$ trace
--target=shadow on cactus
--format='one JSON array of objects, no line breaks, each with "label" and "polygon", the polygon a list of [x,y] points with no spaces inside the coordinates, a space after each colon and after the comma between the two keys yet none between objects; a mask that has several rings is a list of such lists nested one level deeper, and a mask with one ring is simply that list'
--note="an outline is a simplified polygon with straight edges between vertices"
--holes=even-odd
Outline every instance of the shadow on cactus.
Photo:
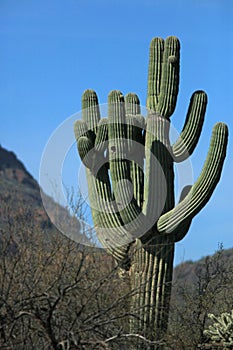
[{"label": "shadow on cactus", "polygon": [[[132,290],[135,291],[132,298],[130,327],[132,333],[140,334],[154,342],[160,341],[167,328],[175,243],[185,237],[193,218],[207,203],[219,180],[226,152],[228,133],[227,126],[223,123],[219,123],[214,126],[206,160],[200,175],[194,184],[183,189],[179,202],[175,206],[174,189],[174,163],[183,162],[192,154],[200,136],[207,104],[207,94],[203,91],[195,91],[191,98],[182,132],[174,144],[170,143],[170,118],[176,106],[179,84],[180,43],[176,37],[169,37],[165,40],[156,37],[151,41],[148,74],[147,117],[142,116],[138,95],[130,93],[125,96],[119,91],[111,91],[108,97],[108,117],[101,119],[97,95],[93,90],[85,90],[82,100],[82,119],[76,122],[74,128],[79,154],[85,166],[93,221],[98,237],[103,247],[112,254],[121,267],[128,271]],[[157,349],[157,345],[151,345],[149,349]],[[143,349],[143,344],[138,344],[138,348]]]}]

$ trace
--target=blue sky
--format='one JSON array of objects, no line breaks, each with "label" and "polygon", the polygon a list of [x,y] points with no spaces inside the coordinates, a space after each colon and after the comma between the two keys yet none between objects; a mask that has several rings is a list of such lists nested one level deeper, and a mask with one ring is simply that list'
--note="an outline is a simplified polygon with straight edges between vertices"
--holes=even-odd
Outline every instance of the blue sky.
[{"label": "blue sky", "polygon": [[[97,91],[100,103],[106,103],[108,92],[113,89],[118,89],[125,93],[132,91],[138,94],[143,106],[146,100],[147,80],[148,52],[150,41],[154,36],[166,37],[170,35],[177,35],[181,42],[181,70],[180,89],[177,106],[172,122],[178,131],[182,128],[189,100],[193,90],[204,89],[208,95],[208,105],[205,122],[201,138],[192,158],[195,179],[198,176],[208,149],[212,126],[219,121],[227,122],[230,130],[230,137],[227,157],[220,183],[208,204],[194,220],[187,236],[177,247],[176,262],[189,259],[197,259],[216,250],[220,241],[226,249],[233,246],[233,194],[232,177],[233,171],[231,130],[233,125],[233,2],[229,0],[122,0],[55,0],[0,0],[0,67],[1,71],[0,88],[0,114],[1,118],[0,141],[2,146],[15,152],[24,163],[29,171],[38,180],[41,157],[46,144],[54,130],[66,119],[80,110],[82,92],[90,87]],[[68,158],[64,172],[69,184],[75,184],[77,155],[74,150]]]}]

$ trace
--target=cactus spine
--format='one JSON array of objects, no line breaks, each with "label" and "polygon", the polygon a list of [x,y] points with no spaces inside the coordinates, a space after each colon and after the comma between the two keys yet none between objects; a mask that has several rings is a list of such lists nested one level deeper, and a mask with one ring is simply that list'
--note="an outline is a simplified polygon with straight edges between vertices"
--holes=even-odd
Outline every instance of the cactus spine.
[{"label": "cactus spine", "polygon": [[[108,98],[108,118],[100,119],[97,95],[93,90],[85,91],[82,99],[83,119],[76,122],[74,127],[79,153],[86,169],[93,220],[100,242],[129,273],[133,293],[132,300],[132,311],[135,315],[131,321],[131,331],[144,336],[153,341],[160,341],[167,328],[169,303],[173,268],[174,245],[186,235],[193,218],[207,203],[219,180],[225,156],[228,133],[226,125],[222,123],[215,124],[206,161],[199,177],[194,185],[185,187],[182,192],[179,203],[175,206],[174,195],[174,162],[182,162],[191,155],[198,141],[201,131],[207,103],[207,97],[204,91],[197,91],[192,95],[183,129],[177,141],[172,145],[169,138],[170,118],[175,108],[179,85],[179,69],[180,43],[176,37],[169,37],[165,40],[156,37],[151,41],[149,65],[147,106],[148,114],[146,118],[141,115],[139,97],[131,93],[124,97],[120,91],[111,91]],[[150,345],[150,349],[162,349],[162,346]],[[138,349],[144,349],[143,344],[138,344]]]}]

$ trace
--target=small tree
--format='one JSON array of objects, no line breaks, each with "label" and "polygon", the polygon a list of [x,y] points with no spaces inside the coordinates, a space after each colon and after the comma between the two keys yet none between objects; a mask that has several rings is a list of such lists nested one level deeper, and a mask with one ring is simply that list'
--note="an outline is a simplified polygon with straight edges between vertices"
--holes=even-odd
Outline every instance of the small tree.
[{"label": "small tree", "polygon": [[119,279],[114,260],[99,249],[89,249],[77,244],[53,229],[47,230],[34,220],[31,207],[27,208],[23,202],[18,201],[19,207],[19,212],[12,212],[12,203],[6,200],[1,203],[1,213],[2,224],[0,229],[1,237],[0,266],[0,349],[5,350],[29,350],[108,349],[129,349],[129,343],[135,342],[128,332],[126,319],[129,315],[128,304],[129,293],[127,285],[123,279]]}]

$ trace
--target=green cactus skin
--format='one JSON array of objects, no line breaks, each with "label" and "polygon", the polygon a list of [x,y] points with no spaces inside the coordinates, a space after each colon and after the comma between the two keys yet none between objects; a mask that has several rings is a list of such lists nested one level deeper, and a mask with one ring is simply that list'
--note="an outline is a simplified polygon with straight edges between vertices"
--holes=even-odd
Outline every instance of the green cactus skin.
[{"label": "green cactus skin", "polygon": [[[182,192],[179,203],[175,206],[174,193],[174,162],[181,162],[189,157],[194,150],[200,136],[207,104],[207,94],[203,91],[197,91],[192,95],[183,129],[177,141],[172,145],[169,138],[170,118],[175,109],[179,85],[179,71],[180,43],[176,37],[169,37],[165,40],[156,37],[151,41],[149,63],[147,105],[148,115],[145,119],[141,114],[139,97],[131,92],[124,97],[120,91],[111,91],[108,98],[108,118],[100,119],[100,114],[97,95],[93,90],[85,90],[82,101],[83,118],[75,123],[74,129],[79,153],[86,170],[93,221],[99,239],[105,249],[112,254],[122,268],[128,271],[133,292],[131,310],[134,315],[130,322],[131,332],[142,335],[153,341],[160,341],[167,328],[175,243],[183,238],[187,233],[193,218],[209,200],[220,178],[227,147],[228,131],[226,124],[219,123],[214,126],[208,154],[200,175],[194,185],[185,187]],[[136,349],[162,349],[162,346],[140,344]]]}]

